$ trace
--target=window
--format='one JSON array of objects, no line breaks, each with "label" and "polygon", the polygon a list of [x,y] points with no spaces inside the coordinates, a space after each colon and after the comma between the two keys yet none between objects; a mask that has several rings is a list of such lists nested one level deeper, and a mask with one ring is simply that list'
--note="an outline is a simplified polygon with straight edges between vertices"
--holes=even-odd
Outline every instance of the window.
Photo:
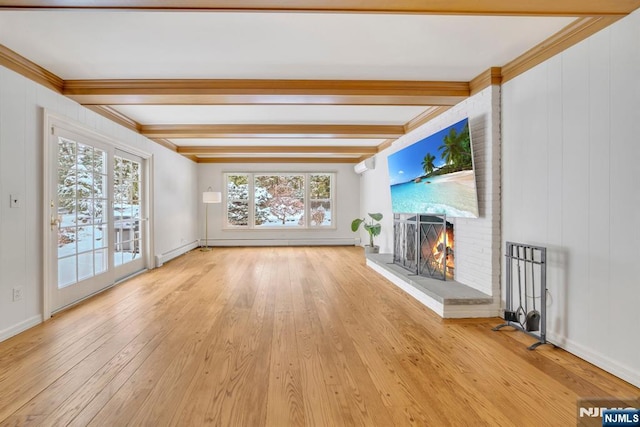
[{"label": "window", "polygon": [[288,228],[294,229],[307,228],[334,228],[332,211],[335,205],[333,198],[335,173],[226,173],[225,177],[226,199],[226,228],[257,229]]},{"label": "window", "polygon": [[332,225],[332,174],[310,174],[309,179],[310,195],[309,199],[310,207],[310,226],[328,226]]},{"label": "window", "polygon": [[226,176],[226,187],[227,225],[231,227],[247,227],[249,223],[249,174],[234,174]]}]

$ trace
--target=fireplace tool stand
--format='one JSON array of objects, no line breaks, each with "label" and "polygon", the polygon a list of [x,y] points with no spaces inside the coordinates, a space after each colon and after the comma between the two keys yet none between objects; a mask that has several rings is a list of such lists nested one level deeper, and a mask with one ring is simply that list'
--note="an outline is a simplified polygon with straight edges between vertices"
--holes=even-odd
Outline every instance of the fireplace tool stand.
[{"label": "fireplace tool stand", "polygon": [[551,344],[546,341],[546,248],[542,247],[510,242],[506,242],[506,306],[504,315],[505,323],[496,326],[492,330],[497,331],[506,326],[510,326],[538,339],[539,340],[527,348],[533,350],[543,344]]}]

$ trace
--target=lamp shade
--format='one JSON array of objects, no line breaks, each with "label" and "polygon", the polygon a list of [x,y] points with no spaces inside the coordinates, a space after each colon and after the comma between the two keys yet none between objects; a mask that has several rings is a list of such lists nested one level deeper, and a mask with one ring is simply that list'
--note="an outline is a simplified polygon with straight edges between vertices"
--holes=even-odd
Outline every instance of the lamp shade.
[{"label": "lamp shade", "polygon": [[221,201],[221,192],[215,192],[207,191],[202,193],[202,199],[203,203],[207,204],[210,203],[220,203]]}]

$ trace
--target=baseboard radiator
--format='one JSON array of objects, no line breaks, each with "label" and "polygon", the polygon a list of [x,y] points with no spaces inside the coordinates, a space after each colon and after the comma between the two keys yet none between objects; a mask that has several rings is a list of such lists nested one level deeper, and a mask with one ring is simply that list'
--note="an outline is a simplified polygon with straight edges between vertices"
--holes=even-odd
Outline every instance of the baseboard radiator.
[{"label": "baseboard radiator", "polygon": [[209,239],[208,244],[213,247],[220,246],[353,246],[358,244],[361,239],[347,238],[302,238],[300,239]]},{"label": "baseboard radiator", "polygon": [[196,248],[199,246],[199,241],[197,240],[162,254],[156,255],[155,258],[155,267],[161,267],[164,263]]}]

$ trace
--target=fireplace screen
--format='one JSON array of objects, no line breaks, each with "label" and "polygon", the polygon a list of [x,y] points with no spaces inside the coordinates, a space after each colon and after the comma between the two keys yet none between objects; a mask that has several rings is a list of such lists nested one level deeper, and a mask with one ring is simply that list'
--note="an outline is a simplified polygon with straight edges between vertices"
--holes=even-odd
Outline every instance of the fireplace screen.
[{"label": "fireplace screen", "polygon": [[395,214],[394,219],[394,263],[403,267],[415,274],[442,280],[453,279],[454,273],[454,245],[453,224],[446,221],[445,215]]}]

